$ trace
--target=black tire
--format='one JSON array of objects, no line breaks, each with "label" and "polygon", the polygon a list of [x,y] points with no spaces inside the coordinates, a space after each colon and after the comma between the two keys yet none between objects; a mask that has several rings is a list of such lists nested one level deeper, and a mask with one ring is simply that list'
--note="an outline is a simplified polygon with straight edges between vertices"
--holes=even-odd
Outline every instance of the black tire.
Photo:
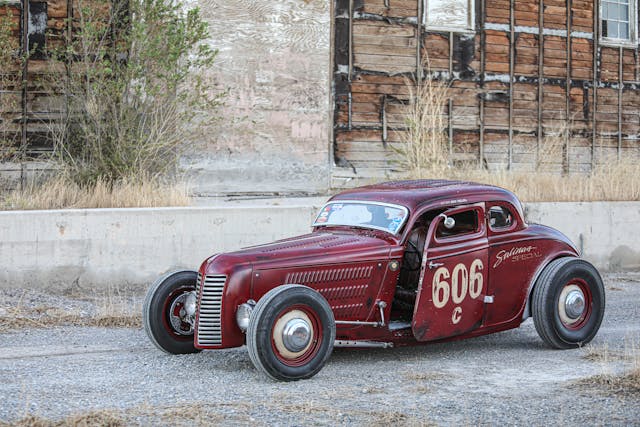
[{"label": "black tire", "polygon": [[195,348],[194,343],[193,328],[189,331],[186,325],[181,325],[182,329],[174,327],[170,319],[170,310],[174,302],[181,296],[196,289],[197,272],[184,270],[169,273],[156,280],[149,289],[143,304],[143,323],[145,331],[155,346],[165,352],[172,354],[187,354],[201,351]]},{"label": "black tire", "polygon": [[[547,265],[538,279],[533,290],[532,301],[532,312],[536,330],[545,343],[554,348],[563,349],[579,347],[591,341],[599,330],[605,310],[605,293],[602,280],[597,270],[585,260],[570,257],[555,260]],[[567,304],[571,296],[576,297],[573,301],[579,301],[572,307]],[[579,304],[581,294],[583,304]],[[560,304],[561,298],[564,303]]]},{"label": "black tire", "polygon": [[[333,349],[336,330],[333,312],[324,297],[316,291],[308,287],[300,285],[284,285],[273,289],[265,294],[257,303],[250,318],[246,340],[249,355],[257,370],[275,380],[292,381],[309,378],[317,374],[325,364]],[[301,348],[296,351],[286,347],[285,331],[287,326],[301,320],[309,327],[310,333],[306,344],[301,344]]]}]

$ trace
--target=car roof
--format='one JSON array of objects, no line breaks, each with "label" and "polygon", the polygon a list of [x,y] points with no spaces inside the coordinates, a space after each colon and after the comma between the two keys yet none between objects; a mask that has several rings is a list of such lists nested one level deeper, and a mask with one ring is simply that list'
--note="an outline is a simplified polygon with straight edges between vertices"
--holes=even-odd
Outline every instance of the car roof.
[{"label": "car roof", "polygon": [[397,204],[405,206],[413,212],[422,206],[436,202],[442,206],[453,205],[483,201],[503,201],[510,202],[521,212],[521,205],[515,195],[509,191],[499,187],[472,182],[445,180],[407,180],[380,183],[346,190],[334,196],[331,200],[362,200]]}]

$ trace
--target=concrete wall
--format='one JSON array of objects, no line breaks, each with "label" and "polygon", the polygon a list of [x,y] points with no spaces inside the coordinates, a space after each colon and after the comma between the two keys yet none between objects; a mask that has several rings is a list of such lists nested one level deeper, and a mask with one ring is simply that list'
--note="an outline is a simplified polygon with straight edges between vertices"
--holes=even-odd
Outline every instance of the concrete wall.
[{"label": "concrete wall", "polygon": [[[63,290],[78,287],[134,285],[141,288],[164,272],[180,267],[195,268],[207,257],[217,252],[226,251],[308,232],[310,223],[322,200],[316,199],[300,204],[286,200],[269,205],[252,203],[196,208],[66,210],[56,211],[0,212],[0,287],[27,287]],[[640,215],[640,201],[614,203],[537,203],[527,205],[528,221],[548,224],[565,232],[584,252],[585,257],[604,270],[640,269],[640,228],[636,224]]]},{"label": "concrete wall", "polygon": [[640,202],[604,202],[556,203],[530,203],[525,206],[525,213],[528,221],[548,225],[561,231],[571,239],[582,252],[583,256],[604,270],[640,270]]},{"label": "concrete wall", "polygon": [[330,108],[330,67],[331,1],[325,0],[191,0],[189,4],[200,8],[204,19],[210,23],[211,46],[220,52],[210,73],[221,88],[228,90],[220,122],[201,135],[194,135],[194,150],[182,160],[183,169],[199,194],[250,192],[323,193],[328,189],[331,159],[329,154],[331,121]]}]

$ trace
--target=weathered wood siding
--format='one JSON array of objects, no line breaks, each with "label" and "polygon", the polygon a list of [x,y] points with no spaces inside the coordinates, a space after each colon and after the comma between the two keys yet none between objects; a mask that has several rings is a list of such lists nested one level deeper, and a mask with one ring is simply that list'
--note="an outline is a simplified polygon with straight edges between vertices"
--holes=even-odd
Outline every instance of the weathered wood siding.
[{"label": "weathered wood siding", "polygon": [[[49,151],[52,146],[47,134],[49,129],[48,122],[58,119],[64,107],[62,88],[58,91],[50,82],[46,75],[51,73],[60,72],[64,73],[64,66],[58,68],[48,60],[46,53],[58,49],[63,45],[69,16],[72,16],[73,6],[65,0],[31,1],[0,1],[0,19],[8,19],[12,24],[11,56],[13,60],[0,64],[0,127],[4,141],[13,141],[26,157],[30,159],[37,158],[40,153]],[[34,27],[44,23],[36,23],[33,13],[46,12],[46,24],[37,30],[44,37],[46,31],[46,43],[35,52],[35,43],[32,44],[32,53],[25,61],[21,60],[28,49],[28,36],[22,30],[30,26],[33,33]],[[31,9],[32,14],[23,13]]]},{"label": "weathered wood siding", "polygon": [[388,146],[399,141],[398,135],[405,125],[402,116],[403,104],[409,100],[409,85],[414,84],[417,73],[425,62],[429,65],[424,71],[450,83],[450,101],[446,107],[449,136],[454,158],[478,162],[487,166],[531,170],[547,150],[558,151],[545,167],[565,171],[588,171],[605,156],[637,155],[640,147],[640,92],[638,47],[610,47],[599,42],[597,15],[598,1],[566,0],[496,0],[475,2],[475,31],[469,34],[426,30],[422,22],[422,0],[335,0],[335,56],[334,79],[335,94],[334,151],[337,165],[342,166],[333,176],[382,176],[397,168],[396,155]]}]

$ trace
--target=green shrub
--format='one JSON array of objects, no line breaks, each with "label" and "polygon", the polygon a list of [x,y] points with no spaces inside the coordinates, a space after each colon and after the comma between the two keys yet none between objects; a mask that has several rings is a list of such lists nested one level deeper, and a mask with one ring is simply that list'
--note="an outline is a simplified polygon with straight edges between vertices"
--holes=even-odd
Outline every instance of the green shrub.
[{"label": "green shrub", "polygon": [[63,87],[66,94],[66,118],[51,126],[55,156],[70,179],[80,184],[94,184],[99,181],[116,182],[121,180],[154,179],[174,170],[179,155],[186,147],[185,141],[195,128],[206,125],[214,116],[223,95],[203,73],[213,64],[217,52],[207,44],[208,26],[202,19],[198,9],[187,10],[179,0],[79,0],[72,38],[67,40],[64,50],[53,52],[52,66],[65,64],[67,73],[49,73],[51,88]]}]

